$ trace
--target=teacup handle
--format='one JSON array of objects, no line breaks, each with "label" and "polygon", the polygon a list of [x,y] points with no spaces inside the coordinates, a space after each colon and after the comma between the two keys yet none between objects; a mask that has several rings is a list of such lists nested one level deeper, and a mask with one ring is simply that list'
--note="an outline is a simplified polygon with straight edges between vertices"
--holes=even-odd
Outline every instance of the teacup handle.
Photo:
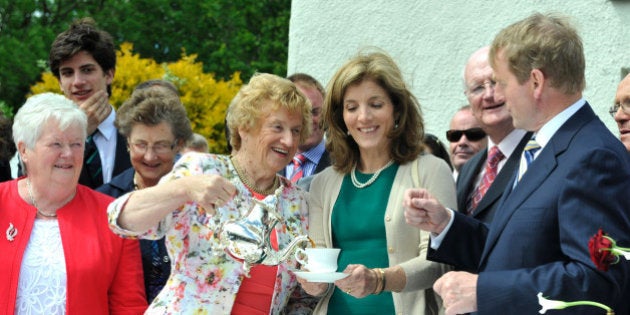
[{"label": "teacup handle", "polygon": [[[302,266],[306,266],[308,263],[307,258],[308,260],[308,257],[305,250],[301,248],[298,247],[294,254],[295,258]],[[305,260],[300,257],[304,257],[307,259]]]}]

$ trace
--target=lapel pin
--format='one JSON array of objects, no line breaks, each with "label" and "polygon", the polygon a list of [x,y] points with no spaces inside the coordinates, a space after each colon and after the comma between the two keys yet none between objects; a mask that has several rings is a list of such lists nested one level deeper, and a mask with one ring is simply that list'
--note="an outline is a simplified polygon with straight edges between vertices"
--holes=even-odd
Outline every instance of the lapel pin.
[{"label": "lapel pin", "polygon": [[7,240],[12,242],[14,240],[18,233],[18,230],[14,227],[12,223],[11,222],[7,230],[6,231],[6,236]]}]

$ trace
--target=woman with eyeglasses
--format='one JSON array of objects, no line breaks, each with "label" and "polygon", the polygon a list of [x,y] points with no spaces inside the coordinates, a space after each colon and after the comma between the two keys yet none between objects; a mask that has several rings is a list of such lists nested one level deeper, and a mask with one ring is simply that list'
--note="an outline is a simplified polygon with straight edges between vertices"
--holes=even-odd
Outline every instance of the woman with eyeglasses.
[{"label": "woman with eyeglasses", "polygon": [[[122,105],[117,112],[115,124],[120,133],[127,138],[128,146],[132,167],[115,177],[108,183],[96,189],[113,197],[119,197],[129,192],[155,186],[163,176],[172,170],[177,154],[192,134],[191,126],[185,109],[179,99],[176,88],[169,81],[151,81],[149,85],[142,83]],[[170,259],[165,246],[164,237],[155,240],[141,239],[140,244],[144,274],[144,281],[148,304],[152,302],[165,285],[170,273]]]},{"label": "woman with eyeglasses", "polygon": [[[129,193],[118,198],[108,207],[110,228],[120,235],[126,237],[153,238],[166,237],[166,246],[172,260],[170,276],[164,288],[150,305],[147,314],[245,314],[249,315],[280,314],[289,303],[297,284],[296,276],[289,271],[296,269],[298,264],[292,255],[276,260],[267,258],[280,252],[289,253],[297,242],[306,240],[308,220],[308,208],[305,193],[289,180],[277,174],[291,161],[300,143],[308,137],[311,127],[311,104],[291,81],[275,75],[261,73],[255,75],[242,87],[229,106],[226,114],[232,148],[231,156],[193,152],[184,154],[157,185]],[[300,301],[292,305],[299,314],[309,314],[308,306]],[[239,226],[237,233],[226,235],[230,227]],[[265,212],[253,212],[262,204],[269,210]],[[146,143],[153,142],[153,150],[158,139],[153,135]],[[137,139],[130,137],[132,148]]]}]

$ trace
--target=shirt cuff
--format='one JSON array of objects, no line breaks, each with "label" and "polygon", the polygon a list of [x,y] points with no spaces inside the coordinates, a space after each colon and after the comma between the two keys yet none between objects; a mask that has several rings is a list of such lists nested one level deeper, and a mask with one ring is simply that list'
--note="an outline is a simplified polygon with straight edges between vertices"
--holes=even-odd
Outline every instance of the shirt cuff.
[{"label": "shirt cuff", "polygon": [[430,233],[430,241],[431,239],[430,245],[431,249],[436,250],[440,247],[441,243],[450,229],[452,225],[454,220],[455,214],[454,210],[450,209],[451,208],[446,208],[450,213],[450,218],[448,223],[442,232],[439,234]]}]

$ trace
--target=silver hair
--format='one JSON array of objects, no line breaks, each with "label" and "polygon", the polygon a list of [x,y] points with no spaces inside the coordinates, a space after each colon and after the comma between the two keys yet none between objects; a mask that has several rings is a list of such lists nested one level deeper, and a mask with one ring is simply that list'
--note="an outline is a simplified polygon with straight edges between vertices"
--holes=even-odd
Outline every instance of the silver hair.
[{"label": "silver hair", "polygon": [[71,126],[78,125],[83,131],[83,140],[87,135],[87,116],[75,103],[64,96],[60,94],[50,93],[43,93],[29,97],[24,104],[18,111],[15,116],[12,130],[15,145],[22,141],[28,149],[33,149],[37,140],[41,137],[43,128],[49,120],[55,121],[61,130],[65,130]]}]

